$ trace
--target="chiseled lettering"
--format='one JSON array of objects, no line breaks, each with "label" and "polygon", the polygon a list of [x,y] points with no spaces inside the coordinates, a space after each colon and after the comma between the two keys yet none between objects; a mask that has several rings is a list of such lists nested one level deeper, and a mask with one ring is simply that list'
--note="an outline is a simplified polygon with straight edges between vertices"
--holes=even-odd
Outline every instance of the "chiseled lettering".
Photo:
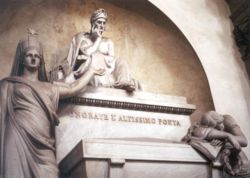
[{"label": "chiseled lettering", "polygon": [[151,121],[153,125],[154,124],[156,123],[156,119],[154,118],[153,117]]},{"label": "chiseled lettering", "polygon": [[172,126],[173,125],[172,120],[163,120],[167,122],[168,123],[164,125],[168,125]]},{"label": "chiseled lettering", "polygon": [[174,121],[174,125],[180,127],[181,126],[179,121],[175,120]]},{"label": "chiseled lettering", "polygon": [[123,121],[123,117],[121,116],[119,116],[119,120],[117,121]]},{"label": "chiseled lettering", "polygon": [[74,117],[78,119],[80,118],[80,112],[76,111],[74,112],[73,113]]},{"label": "chiseled lettering", "polygon": [[136,121],[139,123],[141,123],[141,118],[140,117],[136,117]]},{"label": "chiseled lettering", "polygon": [[102,114],[102,118],[105,120],[108,120],[108,115],[106,114]]},{"label": "chiseled lettering", "polygon": [[90,119],[94,119],[93,114],[93,113],[88,112],[88,118]]},{"label": "chiseled lettering", "polygon": [[98,114],[94,114],[94,119],[99,120],[100,118],[99,119]]},{"label": "chiseled lettering", "polygon": [[175,126],[180,127],[181,125],[179,121],[175,120],[162,119],[158,119],[158,124],[161,125]]},{"label": "chiseled lettering", "polygon": [[145,122],[146,123],[150,124],[151,122],[150,123],[150,118],[144,118]]},{"label": "chiseled lettering", "polygon": [[109,116],[111,116],[111,120],[114,121],[116,121],[116,115],[112,114]]},{"label": "chiseled lettering", "polygon": [[[110,114],[104,114],[88,112],[83,112],[75,111],[70,114],[72,118],[76,118],[79,119],[81,118],[86,119],[103,120],[110,121],[129,122],[147,124],[156,124],[169,126],[173,126],[180,127],[181,125],[179,121],[177,120],[166,119],[162,119],[158,118],[158,119],[153,118],[147,117],[138,117],[122,115]],[[158,121],[158,123],[157,124],[157,119]]]},{"label": "chiseled lettering", "polygon": [[85,112],[81,113],[81,118],[87,118],[87,114],[88,113]]},{"label": "chiseled lettering", "polygon": [[135,122],[134,119],[134,117],[132,116],[128,116],[129,122]]},{"label": "chiseled lettering", "polygon": [[128,122],[128,118],[125,116],[121,116],[123,117],[125,122]]}]

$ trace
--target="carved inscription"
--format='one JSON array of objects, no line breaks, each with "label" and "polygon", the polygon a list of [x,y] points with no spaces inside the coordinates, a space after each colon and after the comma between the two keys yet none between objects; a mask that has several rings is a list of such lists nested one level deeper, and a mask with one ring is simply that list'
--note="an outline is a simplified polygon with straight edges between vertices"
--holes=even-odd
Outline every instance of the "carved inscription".
[{"label": "carved inscription", "polygon": [[177,120],[166,119],[160,118],[139,117],[123,115],[109,114],[105,114],[89,112],[78,112],[76,111],[71,113],[71,117],[74,118],[79,119],[98,120],[108,121],[117,122],[131,123],[148,124],[153,124],[170,126],[181,127],[181,125],[179,121]]}]

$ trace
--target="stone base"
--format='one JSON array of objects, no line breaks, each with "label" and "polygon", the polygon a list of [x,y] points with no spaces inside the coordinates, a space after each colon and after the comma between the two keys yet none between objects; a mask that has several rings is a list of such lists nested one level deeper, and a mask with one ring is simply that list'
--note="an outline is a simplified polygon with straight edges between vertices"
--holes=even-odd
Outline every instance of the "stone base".
[{"label": "stone base", "polygon": [[85,140],[81,140],[77,145],[60,163],[59,167],[63,178],[155,178],[181,178],[185,177],[196,178],[221,178],[219,168],[213,167],[200,155],[188,145],[179,143],[169,143],[160,139],[155,140],[142,139],[138,140],[128,139],[87,139]]}]

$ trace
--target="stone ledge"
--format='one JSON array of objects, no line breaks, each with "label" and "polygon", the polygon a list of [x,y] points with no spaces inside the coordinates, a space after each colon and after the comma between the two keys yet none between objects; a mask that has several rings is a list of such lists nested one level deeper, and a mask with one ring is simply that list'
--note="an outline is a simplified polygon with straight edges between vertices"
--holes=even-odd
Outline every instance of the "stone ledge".
[{"label": "stone ledge", "polygon": [[132,93],[128,93],[122,90],[106,88],[88,88],[84,94],[61,101],[63,103],[73,104],[77,105],[90,106],[101,107],[112,108],[132,110],[152,112],[165,113],[173,114],[190,115],[195,111],[195,106],[190,104],[186,104],[186,98],[184,97],[172,96],[168,95],[164,95],[149,93],[137,91]]},{"label": "stone ledge", "polygon": [[110,108],[125,109],[129,110],[146,111],[150,112],[167,113],[174,114],[191,115],[195,110],[196,109],[186,108],[174,107],[168,106],[154,105],[135,103],[123,102],[117,101],[105,100],[86,98],[77,97],[73,97],[62,102],[67,103],[73,104],[86,106],[105,107]]}]

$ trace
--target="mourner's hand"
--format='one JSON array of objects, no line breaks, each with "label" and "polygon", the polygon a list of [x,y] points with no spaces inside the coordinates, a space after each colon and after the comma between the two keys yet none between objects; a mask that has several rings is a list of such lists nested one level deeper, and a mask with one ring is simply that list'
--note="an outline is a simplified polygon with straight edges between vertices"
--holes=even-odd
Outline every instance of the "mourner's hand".
[{"label": "mourner's hand", "polygon": [[223,142],[217,139],[213,139],[211,142],[211,145],[214,146],[220,146],[224,143]]},{"label": "mourner's hand", "polygon": [[73,74],[77,79],[80,75],[81,77],[81,74],[79,70],[75,71],[73,71]]},{"label": "mourner's hand", "polygon": [[236,150],[240,151],[241,149],[241,147],[239,143],[234,137],[235,136],[229,136],[228,139],[229,141]]},{"label": "mourner's hand", "polygon": [[78,69],[75,71],[73,71],[74,76],[77,78],[84,74],[87,70],[89,67],[89,63],[91,63],[87,61],[87,62],[84,63],[80,65]]}]

